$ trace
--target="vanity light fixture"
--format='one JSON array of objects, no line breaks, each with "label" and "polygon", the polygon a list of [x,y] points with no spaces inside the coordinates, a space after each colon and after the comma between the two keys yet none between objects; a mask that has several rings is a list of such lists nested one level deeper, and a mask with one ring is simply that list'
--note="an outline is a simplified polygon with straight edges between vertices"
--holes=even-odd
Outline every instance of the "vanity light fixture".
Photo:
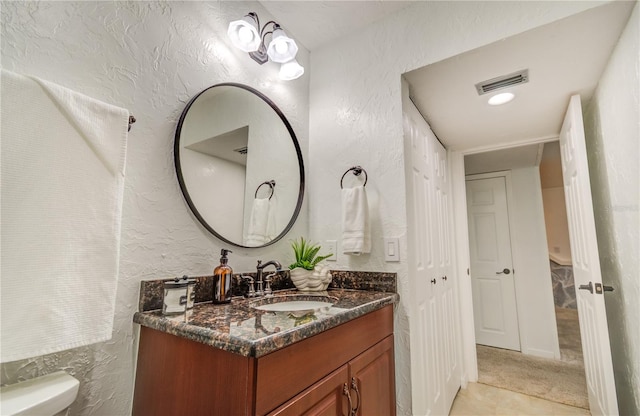
[{"label": "vanity light fixture", "polygon": [[[262,65],[269,60],[282,65],[279,74],[280,78],[284,80],[292,80],[298,78],[304,73],[304,68],[294,59],[298,51],[298,47],[293,39],[289,38],[279,24],[274,21],[270,21],[260,28],[259,16],[254,12],[250,12],[240,20],[234,21],[229,24],[228,35],[234,45],[243,51],[248,52],[252,59]],[[267,35],[271,35],[271,40],[266,47],[265,42]]]}]

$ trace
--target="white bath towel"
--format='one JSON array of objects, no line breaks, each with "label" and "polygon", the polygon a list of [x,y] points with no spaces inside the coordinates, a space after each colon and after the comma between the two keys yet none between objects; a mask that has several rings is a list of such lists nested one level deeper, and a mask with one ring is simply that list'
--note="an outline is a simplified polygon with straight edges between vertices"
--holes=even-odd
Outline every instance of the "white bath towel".
[{"label": "white bath towel", "polygon": [[371,245],[367,196],[364,186],[357,186],[355,187],[342,189],[342,249],[344,254],[351,255],[358,255],[371,252]]},{"label": "white bath towel", "polygon": [[253,201],[249,226],[245,243],[246,246],[252,247],[263,245],[271,241],[276,237],[275,232],[275,200],[267,198],[261,199],[256,198]]},{"label": "white bath towel", "polygon": [[1,294],[0,361],[5,362],[47,354],[111,339],[119,262],[120,233],[128,119],[128,111],[96,100],[54,84],[2,70],[1,75],[1,211],[1,233],[2,243],[0,284]]}]

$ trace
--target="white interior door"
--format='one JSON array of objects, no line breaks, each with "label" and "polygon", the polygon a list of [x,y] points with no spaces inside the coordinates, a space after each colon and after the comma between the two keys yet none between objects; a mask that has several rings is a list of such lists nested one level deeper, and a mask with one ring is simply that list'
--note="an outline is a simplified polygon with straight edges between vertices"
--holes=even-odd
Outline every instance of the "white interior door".
[{"label": "white interior door", "polygon": [[520,351],[520,342],[512,258],[505,176],[466,180],[469,233],[472,291],[476,340],[478,344]]},{"label": "white interior door", "polygon": [[461,384],[457,309],[455,301],[455,280],[452,271],[450,244],[449,192],[446,151],[439,143],[428,125],[406,96],[403,100],[405,151],[407,160],[406,181],[407,188],[408,240],[410,287],[412,297],[409,301],[409,310],[411,354],[412,415],[446,415]]},{"label": "white interior door", "polygon": [[442,352],[440,359],[443,363],[443,378],[444,402],[445,410],[450,409],[460,386],[460,376],[462,372],[460,360],[460,338],[458,321],[458,306],[456,302],[455,287],[455,280],[452,275],[453,269],[451,250],[451,233],[452,225],[450,201],[450,184],[446,150],[432,134],[432,142],[434,150],[434,168],[436,213],[435,217],[438,228],[438,233],[433,233],[432,238],[437,248],[437,265],[439,306],[442,319],[437,323],[440,327],[438,331]]},{"label": "white interior door", "polygon": [[436,207],[434,200],[434,178],[432,142],[429,138],[426,124],[419,123],[420,116],[410,103],[410,107],[404,106],[406,155],[411,158],[407,180],[407,197],[408,219],[413,226],[408,227],[408,247],[412,297],[410,309],[412,410],[414,415],[437,415],[444,414],[443,384],[443,361],[439,359],[439,348],[438,323],[441,319],[438,306],[438,287],[437,264],[435,258],[435,248],[431,236],[437,232],[433,218]]},{"label": "white interior door", "polygon": [[618,411],[612,365],[610,345],[597,243],[587,160],[580,96],[576,95],[571,97],[560,135],[561,156],[574,276],[578,309],[590,409],[592,415],[617,415]]}]

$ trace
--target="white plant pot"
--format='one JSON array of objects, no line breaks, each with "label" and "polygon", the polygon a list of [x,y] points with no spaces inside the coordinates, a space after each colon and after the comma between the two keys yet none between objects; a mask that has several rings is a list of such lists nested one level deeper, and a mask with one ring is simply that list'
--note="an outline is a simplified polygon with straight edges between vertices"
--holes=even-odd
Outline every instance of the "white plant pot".
[{"label": "white plant pot", "polygon": [[303,268],[295,268],[290,271],[290,277],[296,287],[299,291],[325,291],[333,278],[329,272],[329,268],[317,265],[314,270],[307,270]]}]

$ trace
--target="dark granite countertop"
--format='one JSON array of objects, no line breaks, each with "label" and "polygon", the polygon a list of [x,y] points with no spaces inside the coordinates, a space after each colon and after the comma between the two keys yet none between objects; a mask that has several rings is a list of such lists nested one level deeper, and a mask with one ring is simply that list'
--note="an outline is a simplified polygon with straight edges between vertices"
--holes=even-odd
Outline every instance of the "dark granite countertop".
[{"label": "dark granite countertop", "polygon": [[[185,314],[174,316],[164,316],[160,310],[137,312],[134,316],[134,322],[147,327],[222,349],[245,356],[259,357],[307,338],[398,301],[399,297],[396,293],[332,288],[325,292],[299,292],[295,290],[276,291],[271,299],[235,299],[228,305],[215,305],[209,302],[197,304]],[[286,295],[304,295],[305,299],[312,300],[328,296],[333,298],[331,307],[305,313],[269,312],[255,309],[256,302],[263,303],[274,303]]]}]

